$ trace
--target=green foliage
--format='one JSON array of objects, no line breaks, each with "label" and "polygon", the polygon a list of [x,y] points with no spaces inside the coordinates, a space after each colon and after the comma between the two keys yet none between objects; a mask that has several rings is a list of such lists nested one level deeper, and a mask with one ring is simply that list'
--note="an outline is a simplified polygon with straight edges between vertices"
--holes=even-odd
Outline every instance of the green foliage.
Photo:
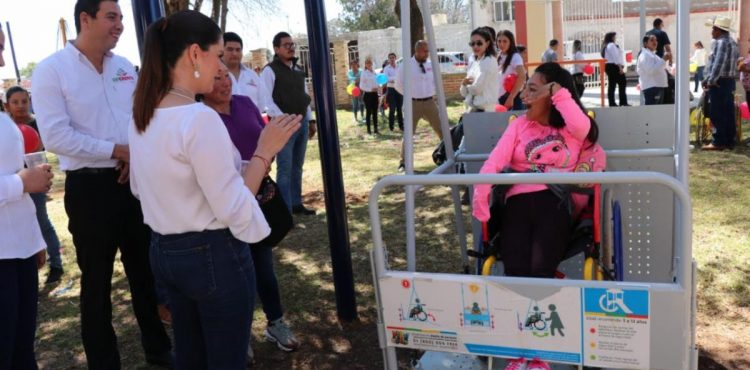
[{"label": "green foliage", "polygon": [[38,63],[34,62],[30,62],[23,68],[19,71],[20,75],[24,78],[28,79],[32,77],[34,71]]},{"label": "green foliage", "polygon": [[343,22],[343,28],[349,32],[382,29],[393,26],[398,27],[399,21],[393,11],[394,0],[337,0],[342,6],[342,10],[340,17]]}]

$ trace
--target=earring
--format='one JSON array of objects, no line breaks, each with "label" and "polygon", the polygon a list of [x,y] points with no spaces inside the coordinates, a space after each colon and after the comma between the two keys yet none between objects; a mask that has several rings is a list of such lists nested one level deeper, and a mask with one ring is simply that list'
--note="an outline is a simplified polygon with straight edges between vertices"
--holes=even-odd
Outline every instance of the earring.
[{"label": "earring", "polygon": [[198,69],[200,68],[196,65],[194,65],[194,71],[193,75],[195,79],[199,79],[201,75]]}]

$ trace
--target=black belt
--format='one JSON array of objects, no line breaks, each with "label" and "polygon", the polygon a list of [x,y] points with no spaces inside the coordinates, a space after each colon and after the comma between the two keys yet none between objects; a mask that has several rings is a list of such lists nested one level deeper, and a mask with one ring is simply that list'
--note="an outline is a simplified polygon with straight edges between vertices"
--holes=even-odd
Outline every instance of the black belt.
[{"label": "black belt", "polygon": [[72,174],[114,174],[117,170],[114,168],[107,167],[103,168],[93,168],[85,167],[80,169],[64,171],[69,175]]},{"label": "black belt", "polygon": [[432,97],[427,97],[425,98],[412,98],[413,101],[426,101],[431,100],[434,98]]}]

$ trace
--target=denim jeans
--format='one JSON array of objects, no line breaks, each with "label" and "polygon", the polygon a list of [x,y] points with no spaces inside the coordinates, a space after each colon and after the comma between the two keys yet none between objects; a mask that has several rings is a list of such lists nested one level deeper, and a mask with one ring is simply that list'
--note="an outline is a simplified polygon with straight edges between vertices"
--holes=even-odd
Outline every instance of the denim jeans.
[{"label": "denim jeans", "polygon": [[365,108],[362,94],[359,95],[361,96],[353,97],[352,98],[352,108],[355,120],[357,119],[357,115],[359,111],[359,114],[360,118],[363,118]]},{"label": "denim jeans", "polygon": [[36,257],[34,255],[25,259],[0,259],[0,369],[36,370],[37,366],[34,350],[34,344],[36,328],[38,292],[38,274],[36,266]]},{"label": "denim jeans", "polygon": [[255,246],[250,249],[255,269],[255,273],[258,297],[260,298],[267,321],[273,321],[282,317],[283,313],[277,279],[274,270],[272,248],[263,246]]},{"label": "denim jeans", "polygon": [[736,128],[735,121],[735,110],[733,96],[735,89],[735,80],[731,78],[719,78],[717,81],[717,86],[711,86],[708,91],[710,99],[710,117],[714,128],[713,139],[712,143],[716,146],[729,146],[731,147],[735,145]]},{"label": "denim jeans", "polygon": [[662,101],[665,88],[663,87],[652,87],[641,91],[643,92],[645,105],[651,105],[662,104]]},{"label": "denim jeans", "polygon": [[150,253],[151,265],[155,276],[166,289],[172,314],[175,348],[175,369],[246,369],[246,351],[249,345],[255,294],[255,273],[249,245],[234,238],[228,229],[169,235],[152,234]]},{"label": "denim jeans", "polygon": [[704,77],[704,72],[705,66],[700,66],[699,68],[698,66],[694,77],[694,92],[697,92],[699,84],[703,81]]},{"label": "denim jeans", "polygon": [[298,206],[302,204],[301,193],[302,175],[309,133],[308,120],[306,116],[301,123],[301,127],[296,133],[292,135],[288,142],[278,154],[276,158],[277,168],[276,180],[283,198],[291,212],[292,206]]},{"label": "denim jeans", "polygon": [[389,109],[388,121],[390,130],[393,131],[394,129],[394,121],[397,120],[398,126],[402,131],[404,130],[403,121],[402,107],[403,103],[403,95],[399,93],[396,89],[392,87],[388,87],[386,96]]},{"label": "denim jeans", "polygon": [[53,225],[49,219],[46,205],[47,199],[47,193],[29,193],[35,205],[37,220],[47,247],[47,254],[50,267],[58,268],[62,269],[62,264],[60,250],[60,242]]}]

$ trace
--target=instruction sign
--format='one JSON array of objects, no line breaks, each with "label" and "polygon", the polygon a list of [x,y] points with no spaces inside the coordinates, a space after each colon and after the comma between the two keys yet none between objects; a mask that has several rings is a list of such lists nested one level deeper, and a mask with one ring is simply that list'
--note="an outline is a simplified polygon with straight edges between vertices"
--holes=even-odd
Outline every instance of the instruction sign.
[{"label": "instruction sign", "polygon": [[584,288],[583,298],[584,302],[583,343],[584,365],[600,367],[631,368],[648,368],[650,356],[650,299],[648,290],[630,289],[612,289]]}]

